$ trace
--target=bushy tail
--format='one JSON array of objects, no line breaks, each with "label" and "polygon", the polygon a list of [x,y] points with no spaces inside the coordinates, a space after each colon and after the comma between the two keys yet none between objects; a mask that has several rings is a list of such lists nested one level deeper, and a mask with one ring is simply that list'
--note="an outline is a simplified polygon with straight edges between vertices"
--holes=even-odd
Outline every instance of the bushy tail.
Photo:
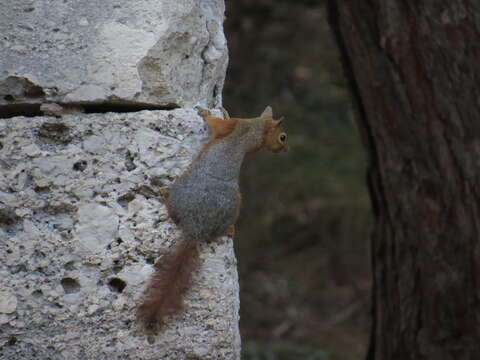
[{"label": "bushy tail", "polygon": [[148,330],[158,331],[164,325],[165,317],[180,311],[183,305],[183,295],[190,286],[192,277],[193,271],[198,263],[198,251],[195,242],[183,240],[177,245],[171,253],[167,254],[158,260],[155,265],[155,271],[151,279],[144,301],[138,308],[137,313],[137,317]]}]

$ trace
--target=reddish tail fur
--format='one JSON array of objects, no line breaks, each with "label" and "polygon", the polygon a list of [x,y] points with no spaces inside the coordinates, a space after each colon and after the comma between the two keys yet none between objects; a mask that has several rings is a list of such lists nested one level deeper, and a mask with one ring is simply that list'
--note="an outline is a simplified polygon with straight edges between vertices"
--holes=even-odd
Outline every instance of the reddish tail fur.
[{"label": "reddish tail fur", "polygon": [[155,272],[152,276],[146,297],[137,310],[137,316],[147,329],[152,330],[158,330],[164,325],[165,317],[173,314],[181,310],[183,303],[183,296],[190,285],[193,271],[198,263],[198,253],[195,242],[183,240],[175,247],[171,253],[167,254],[158,260],[155,265]]}]

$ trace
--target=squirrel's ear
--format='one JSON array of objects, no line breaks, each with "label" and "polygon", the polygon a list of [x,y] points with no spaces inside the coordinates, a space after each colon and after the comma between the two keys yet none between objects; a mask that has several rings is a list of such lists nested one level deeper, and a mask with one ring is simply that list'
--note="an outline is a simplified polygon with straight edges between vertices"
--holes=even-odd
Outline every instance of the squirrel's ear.
[{"label": "squirrel's ear", "polygon": [[276,122],[276,125],[275,126],[277,127],[281,125],[284,119],[284,116],[280,117]]},{"label": "squirrel's ear", "polygon": [[262,117],[272,118],[273,116],[273,112],[271,107],[269,106],[267,106],[260,116],[260,117],[264,118]]}]

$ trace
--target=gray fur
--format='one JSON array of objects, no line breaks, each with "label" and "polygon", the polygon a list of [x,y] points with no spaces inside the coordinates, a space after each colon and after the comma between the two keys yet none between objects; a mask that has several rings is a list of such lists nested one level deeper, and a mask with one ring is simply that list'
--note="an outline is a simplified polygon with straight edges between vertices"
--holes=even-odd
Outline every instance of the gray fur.
[{"label": "gray fur", "polygon": [[245,119],[239,122],[231,134],[210,146],[207,150],[200,153],[187,172],[176,180],[170,190],[168,208],[169,213],[172,218],[182,230],[187,240],[208,240],[225,234],[230,226],[234,224],[236,220],[239,206],[239,186],[238,181],[240,170],[245,154],[262,146],[266,118],[261,118]]}]

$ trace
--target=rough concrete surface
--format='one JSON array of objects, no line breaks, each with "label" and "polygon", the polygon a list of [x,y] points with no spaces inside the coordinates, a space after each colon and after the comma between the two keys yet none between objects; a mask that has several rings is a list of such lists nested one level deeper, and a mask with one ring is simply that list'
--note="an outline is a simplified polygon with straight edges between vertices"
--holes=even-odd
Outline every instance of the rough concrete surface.
[{"label": "rough concrete surface", "polygon": [[[238,285],[235,259],[230,238],[224,238],[201,247],[201,265],[186,299],[186,311],[171,320],[158,336],[146,336],[134,321],[134,309],[144,289],[156,258],[163,253],[180,237],[178,231],[168,218],[158,194],[189,164],[193,154],[206,139],[206,127],[194,110],[179,109],[171,111],[147,111],[123,114],[114,113],[67,115],[62,118],[46,117],[0,119],[0,358],[10,360],[53,359],[239,359],[240,343],[238,325]],[[78,22],[85,17],[80,13],[74,20]]]},{"label": "rough concrete surface", "polygon": [[222,26],[225,8],[222,0],[94,0],[90,1],[64,0],[16,0],[1,8],[0,17],[0,105],[45,102],[71,103],[132,102],[145,104],[190,106],[198,102],[211,106],[220,105],[222,88],[227,64],[227,48]]}]

